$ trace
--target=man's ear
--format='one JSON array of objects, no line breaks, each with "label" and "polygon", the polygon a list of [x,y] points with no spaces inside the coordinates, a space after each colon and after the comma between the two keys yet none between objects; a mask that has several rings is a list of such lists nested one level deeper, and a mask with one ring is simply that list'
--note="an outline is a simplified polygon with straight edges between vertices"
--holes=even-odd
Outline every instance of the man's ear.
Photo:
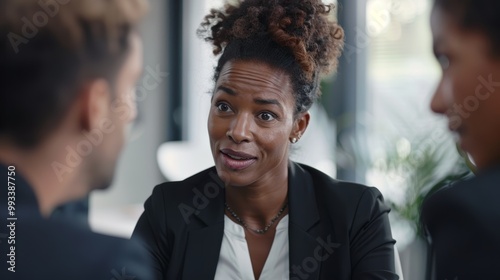
[{"label": "man's ear", "polygon": [[79,103],[80,111],[79,120],[81,130],[89,131],[99,126],[105,118],[109,117],[111,108],[111,92],[109,83],[104,79],[97,79],[87,83],[80,93]]},{"label": "man's ear", "polygon": [[310,113],[308,112],[303,112],[305,113],[300,113],[298,117],[295,119],[294,124],[291,135],[290,134],[290,139],[296,139],[297,142],[301,137],[302,137],[306,130],[308,126],[310,119]]}]

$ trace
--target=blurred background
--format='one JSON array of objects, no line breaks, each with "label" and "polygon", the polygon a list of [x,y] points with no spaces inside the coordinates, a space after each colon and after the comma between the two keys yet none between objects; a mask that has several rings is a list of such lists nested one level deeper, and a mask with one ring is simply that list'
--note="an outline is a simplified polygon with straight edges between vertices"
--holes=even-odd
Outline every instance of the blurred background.
[{"label": "blurred background", "polygon": [[[431,191],[467,171],[456,151],[454,143],[446,129],[445,120],[431,114],[428,103],[440,76],[440,68],[432,53],[432,40],[429,23],[431,0],[332,0],[327,2],[336,5],[334,16],[346,31],[346,44],[337,73],[322,81],[322,99],[312,110],[311,126],[297,146],[292,150],[293,159],[314,166],[340,180],[352,180],[379,188],[392,209],[391,221],[406,279],[423,279],[425,259],[424,235],[418,225],[418,209],[423,198]],[[142,210],[142,205],[156,184],[172,180],[180,180],[213,165],[206,128],[215,59],[208,44],[196,36],[196,31],[204,15],[211,9],[223,6],[223,0],[192,0],[174,1],[150,0],[151,6],[150,13],[142,27],[145,51],[144,76],[137,86],[138,117],[117,170],[115,181],[110,189],[93,193],[90,198],[90,224],[95,231],[118,236],[129,237]]]}]

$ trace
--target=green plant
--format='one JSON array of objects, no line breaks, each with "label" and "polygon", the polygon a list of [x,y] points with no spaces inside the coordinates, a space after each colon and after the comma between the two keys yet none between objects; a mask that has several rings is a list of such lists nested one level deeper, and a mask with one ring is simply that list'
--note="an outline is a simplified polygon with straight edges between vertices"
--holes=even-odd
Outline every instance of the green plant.
[{"label": "green plant", "polygon": [[397,216],[401,219],[408,221],[417,235],[423,237],[423,232],[420,222],[420,212],[422,204],[427,196],[455,181],[460,180],[472,174],[463,158],[459,157],[455,152],[452,145],[447,141],[443,141],[438,143],[431,143],[424,138],[411,143],[405,139],[399,141],[387,153],[385,159],[374,165],[375,169],[385,174],[392,174],[400,177],[404,183],[405,192],[402,200],[396,201],[388,200],[389,204]]}]

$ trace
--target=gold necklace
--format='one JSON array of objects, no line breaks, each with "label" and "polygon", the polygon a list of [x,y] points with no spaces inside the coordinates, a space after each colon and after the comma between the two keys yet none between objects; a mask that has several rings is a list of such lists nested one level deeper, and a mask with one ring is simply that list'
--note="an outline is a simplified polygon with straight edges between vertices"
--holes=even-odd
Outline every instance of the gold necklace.
[{"label": "gold necklace", "polygon": [[252,231],[258,234],[265,234],[271,227],[282,214],[287,207],[287,203],[281,208],[275,217],[271,220],[269,224],[264,227],[264,229],[254,229],[250,227],[232,210],[229,205],[225,202],[225,206],[229,213],[235,218],[237,222],[243,226],[243,227]]}]

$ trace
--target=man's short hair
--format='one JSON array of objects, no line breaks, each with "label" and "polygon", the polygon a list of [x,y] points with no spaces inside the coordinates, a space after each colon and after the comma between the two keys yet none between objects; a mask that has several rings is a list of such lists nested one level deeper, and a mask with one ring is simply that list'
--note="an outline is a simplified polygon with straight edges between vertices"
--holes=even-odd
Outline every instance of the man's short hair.
[{"label": "man's short hair", "polygon": [[67,112],[86,81],[98,78],[105,78],[112,84],[129,50],[129,37],[147,10],[147,0],[0,0],[0,138],[14,143],[23,148],[33,148],[58,125]]}]

